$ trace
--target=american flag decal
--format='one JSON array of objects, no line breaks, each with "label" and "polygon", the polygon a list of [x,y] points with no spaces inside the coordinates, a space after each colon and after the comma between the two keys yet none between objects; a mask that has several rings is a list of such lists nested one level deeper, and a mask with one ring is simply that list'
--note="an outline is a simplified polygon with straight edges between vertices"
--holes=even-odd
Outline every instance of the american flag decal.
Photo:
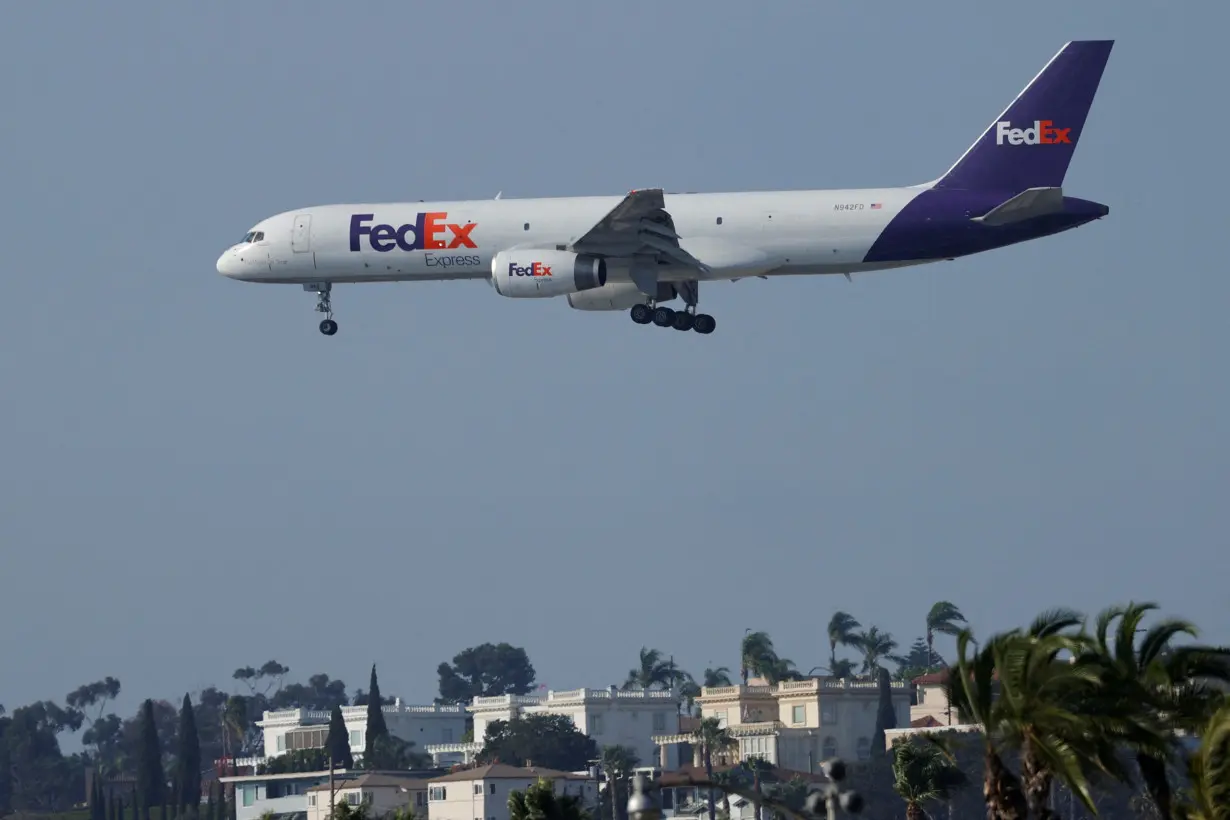
[{"label": "american flag decal", "polygon": [[870,206],[871,209],[881,209],[882,205],[882,203],[872,203]]}]

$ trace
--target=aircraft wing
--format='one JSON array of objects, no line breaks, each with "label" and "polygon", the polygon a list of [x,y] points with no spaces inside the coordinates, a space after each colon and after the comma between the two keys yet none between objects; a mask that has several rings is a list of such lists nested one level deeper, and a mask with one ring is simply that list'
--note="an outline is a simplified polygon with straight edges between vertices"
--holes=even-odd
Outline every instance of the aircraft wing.
[{"label": "aircraft wing", "polygon": [[635,257],[651,256],[694,268],[703,273],[709,273],[709,268],[679,246],[679,237],[674,228],[673,219],[665,209],[663,189],[651,188],[632,191],[587,232],[571,244],[574,252],[604,256]]}]

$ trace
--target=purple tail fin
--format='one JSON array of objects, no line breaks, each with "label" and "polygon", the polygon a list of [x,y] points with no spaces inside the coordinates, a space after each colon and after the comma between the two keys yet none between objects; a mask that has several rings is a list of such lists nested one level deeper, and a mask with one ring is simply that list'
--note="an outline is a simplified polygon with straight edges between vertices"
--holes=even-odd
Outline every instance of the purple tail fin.
[{"label": "purple tail fin", "polygon": [[1109,57],[1114,40],[1069,41],[1050,61],[996,120],[933,187],[943,189],[992,190],[1014,195],[1028,188],[1061,186]]}]

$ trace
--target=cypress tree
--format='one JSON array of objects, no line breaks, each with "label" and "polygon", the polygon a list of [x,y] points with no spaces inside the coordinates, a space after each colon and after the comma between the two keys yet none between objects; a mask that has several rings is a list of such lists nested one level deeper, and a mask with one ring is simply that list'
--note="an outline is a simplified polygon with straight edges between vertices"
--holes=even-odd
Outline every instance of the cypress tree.
[{"label": "cypress tree", "polygon": [[378,744],[383,739],[387,739],[389,734],[382,708],[382,700],[377,679],[376,665],[372,664],[366,718],[366,731],[364,759],[364,768],[373,769],[380,768],[380,761],[378,757]]},{"label": "cypress tree", "polygon": [[130,801],[132,815],[131,820],[140,820],[139,804],[139,795],[135,785],[131,788]]},{"label": "cypress tree", "polygon": [[354,767],[353,755],[349,743],[349,736],[339,704],[334,704],[332,711],[326,742],[326,747],[334,765],[339,768],[350,769]]},{"label": "cypress tree", "polygon": [[104,820],[117,820],[114,816],[114,811],[113,800],[107,796],[105,790],[100,786],[100,796],[102,800],[102,807]]},{"label": "cypress tree", "polygon": [[215,784],[212,780],[209,785],[205,815],[205,820],[215,820],[214,812],[215,804],[214,800],[215,792]]},{"label": "cypress tree", "polygon": [[148,820],[149,809],[153,805],[159,804],[165,799],[166,781],[162,758],[162,750],[157,731],[152,700],[148,699],[143,702],[140,727],[141,735],[140,749],[137,764],[137,786],[145,816]]},{"label": "cypress tree", "polygon": [[186,810],[191,812],[199,810],[201,795],[201,752],[193,708],[189,695],[185,694],[180,714],[179,751],[177,762],[178,781],[176,791],[176,804],[181,814]]}]

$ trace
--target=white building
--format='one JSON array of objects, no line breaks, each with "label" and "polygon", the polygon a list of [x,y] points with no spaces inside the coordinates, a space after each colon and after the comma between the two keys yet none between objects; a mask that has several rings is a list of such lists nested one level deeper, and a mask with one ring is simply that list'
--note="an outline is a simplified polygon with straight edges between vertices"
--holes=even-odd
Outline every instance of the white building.
[{"label": "white building", "polygon": [[[396,699],[394,704],[381,707],[390,735],[414,744],[413,751],[424,752],[429,745],[459,742],[464,735],[467,716],[464,707],[449,705],[410,706]],[[331,712],[323,710],[292,709],[265,713],[257,724],[263,731],[265,756],[274,757],[290,751],[325,747]],[[367,706],[344,706],[341,710],[348,733],[352,754],[357,758],[362,755],[366,742]]]},{"label": "white building", "polygon": [[543,777],[553,783],[555,794],[567,794],[580,797],[583,803],[594,815],[597,804],[597,785],[588,776],[549,769],[492,764],[487,766],[464,770],[431,779],[428,783],[428,813],[431,820],[510,820],[508,805],[510,793],[515,790],[524,791]]},{"label": "white building", "polygon": [[[428,816],[428,781],[387,772],[371,772],[343,781],[335,780],[332,790],[334,805],[345,803],[354,809],[365,804],[371,817],[380,817],[400,808],[411,808],[417,817],[422,818]],[[327,820],[330,816],[330,786],[328,781],[308,788],[306,800],[306,820]]]},{"label": "white building", "polygon": [[[253,775],[224,776],[219,778],[220,782],[233,785],[235,793],[235,808],[236,820],[257,820],[268,811],[277,819],[306,813],[308,806],[308,790],[322,783],[328,784],[329,771],[317,772]],[[356,776],[356,773],[343,770],[334,770],[335,785]]]},{"label": "white building", "polygon": [[536,714],[554,714],[569,717],[579,731],[591,737],[599,746],[622,745],[632,748],[643,764],[675,769],[679,764],[677,749],[666,749],[665,758],[654,739],[654,735],[676,735],[679,731],[679,694],[672,690],[622,690],[612,686],[606,689],[579,689],[567,691],[549,691],[544,695],[505,696],[477,698],[467,707],[473,719],[473,741],[466,743],[442,743],[426,747],[438,765],[444,765],[450,756],[459,755],[469,763],[481,749],[488,724],[496,720],[509,721],[515,717]]},{"label": "white building", "polygon": [[[803,772],[815,772],[823,760],[838,756],[852,761],[869,759],[879,703],[877,683],[827,678],[811,678],[799,681],[786,681],[775,685],[755,684],[703,689],[699,699],[702,718],[715,717],[738,743],[738,748],[721,757],[720,763],[734,764],[754,755],[778,767]],[[891,690],[897,726],[910,726],[910,688],[905,682],[893,682]],[[657,735],[652,740],[664,747],[693,742],[692,734],[678,733]]]}]

